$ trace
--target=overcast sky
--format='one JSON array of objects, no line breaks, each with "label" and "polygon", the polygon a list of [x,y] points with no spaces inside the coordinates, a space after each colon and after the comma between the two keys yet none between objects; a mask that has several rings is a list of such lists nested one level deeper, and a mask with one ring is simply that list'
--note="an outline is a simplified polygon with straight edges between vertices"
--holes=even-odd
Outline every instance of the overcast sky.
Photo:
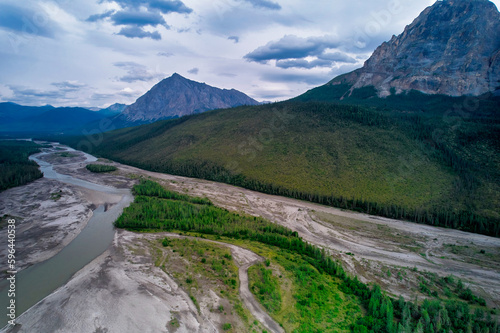
[{"label": "overcast sky", "polygon": [[[161,80],[176,72],[187,78],[221,88],[235,88],[260,101],[279,101],[296,96],[341,74],[360,67],[380,43],[400,33],[426,7],[433,4],[432,0],[210,0],[32,0],[20,1],[0,0],[0,100],[29,105],[104,107],[116,102],[130,104]],[[500,0],[494,0],[495,4],[499,7]]]}]

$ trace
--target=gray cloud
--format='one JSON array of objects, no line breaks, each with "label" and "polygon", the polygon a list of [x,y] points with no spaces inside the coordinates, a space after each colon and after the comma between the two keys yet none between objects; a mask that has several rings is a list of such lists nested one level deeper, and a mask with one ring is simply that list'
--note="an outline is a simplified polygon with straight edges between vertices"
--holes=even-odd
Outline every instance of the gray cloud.
[{"label": "gray cloud", "polygon": [[51,20],[45,11],[37,6],[37,8],[26,8],[8,4],[0,4],[0,28],[1,28],[19,33],[54,38],[56,32],[60,30],[60,28],[56,23]]},{"label": "gray cloud", "polygon": [[197,68],[193,68],[189,70],[188,69],[188,73],[196,75],[199,73],[199,69]]},{"label": "gray cloud", "polygon": [[357,63],[357,60],[344,53],[340,52],[334,52],[332,53],[322,53],[317,55],[317,59],[309,61],[305,59],[299,59],[277,60],[276,63],[276,67],[287,69],[288,68],[299,68],[310,69],[318,67],[333,67],[335,63]]},{"label": "gray cloud", "polygon": [[340,52],[335,52],[329,53],[325,52],[317,56],[319,59],[332,61],[332,62],[353,63],[357,63],[358,61],[352,57],[344,53]]},{"label": "gray cloud", "polygon": [[132,26],[128,27],[123,27],[117,34],[117,35],[121,35],[130,38],[150,38],[154,40],[161,40],[161,34],[157,31],[149,32],[144,30],[140,27]]},{"label": "gray cloud", "polygon": [[146,66],[133,62],[118,62],[113,64],[114,66],[122,69],[128,73],[126,75],[119,78],[118,80],[124,82],[130,83],[138,81],[143,81],[145,82],[164,77],[164,75],[160,73],[153,73],[148,70]]},{"label": "gray cloud", "polygon": [[145,3],[147,3],[149,8],[153,9],[157,9],[161,11],[163,14],[167,14],[172,12],[189,14],[193,11],[192,9],[186,6],[183,2],[179,1],[178,1],[177,1],[155,0],[157,1],[150,1]]},{"label": "gray cloud", "polygon": [[168,52],[158,52],[157,54],[158,56],[169,57],[173,56],[175,54]]},{"label": "gray cloud", "polygon": [[91,95],[90,99],[94,101],[98,101],[105,100],[107,101],[116,97],[116,95],[115,93],[111,94],[99,93],[95,93]]},{"label": "gray cloud", "polygon": [[151,26],[155,27],[161,25],[168,27],[164,19],[161,14],[153,12],[137,11],[119,11],[110,17],[114,25],[131,25],[140,27],[147,26]]},{"label": "gray cloud", "polygon": [[229,36],[228,39],[231,40],[232,40],[236,43],[240,42],[239,41],[239,37],[237,36]]},{"label": "gray cloud", "polygon": [[9,101],[21,104],[25,104],[32,105],[32,104],[39,105],[53,102],[56,100],[66,100],[70,99],[65,96],[67,92],[59,90],[48,90],[46,91],[19,86],[13,85],[6,86],[12,91],[13,95],[9,99]]},{"label": "gray cloud", "polygon": [[265,72],[261,77],[262,80],[270,82],[288,83],[292,82],[297,83],[305,83],[311,85],[316,85],[323,84],[327,82],[333,78],[328,74],[312,74],[288,73],[278,72],[280,73],[270,72]]},{"label": "gray cloud", "polygon": [[325,49],[338,47],[340,44],[335,38],[331,36],[315,37],[303,38],[292,35],[287,35],[278,41],[274,42],[270,42],[265,45],[260,47],[244,56],[245,60],[264,63],[270,60],[278,60],[304,58],[308,56],[316,56],[324,52]]},{"label": "gray cloud", "polygon": [[276,66],[282,68],[286,69],[289,68],[300,68],[311,69],[317,67],[331,67],[333,64],[333,62],[328,60],[318,59],[310,61],[303,59],[293,59],[291,60],[279,60],[276,62]]},{"label": "gray cloud", "polygon": [[101,14],[95,14],[90,16],[85,20],[88,22],[96,22],[112,16],[115,12],[114,10],[110,10]]},{"label": "gray cloud", "polygon": [[255,7],[258,8],[262,8],[274,10],[279,10],[282,8],[278,3],[266,0],[242,0],[244,1],[251,4]]},{"label": "gray cloud", "polygon": [[216,75],[223,77],[227,77],[232,78],[237,77],[237,75],[232,73],[220,73]]},{"label": "gray cloud", "polygon": [[[303,38],[292,35],[285,35],[281,40],[269,42],[265,45],[260,47],[244,56],[245,60],[261,63],[266,63],[271,60],[276,60],[276,67],[285,69],[292,68],[312,69],[318,67],[332,67],[336,64],[341,63],[357,63],[357,60],[345,53],[339,51],[331,52],[326,50],[338,48],[342,45],[335,37],[327,35],[320,37],[313,37]],[[317,59],[305,59],[308,57],[313,57]]]},{"label": "gray cloud", "polygon": [[61,82],[57,82],[51,83],[51,85],[56,87],[62,91],[68,92],[77,91],[83,88],[87,87],[87,85],[76,81],[65,81]]},{"label": "gray cloud", "polygon": [[150,32],[144,30],[143,27],[148,26],[156,27],[162,25],[168,29],[170,28],[161,14],[177,13],[188,14],[192,12],[192,9],[186,6],[182,1],[176,0],[101,0],[100,3],[106,2],[109,3],[113,2],[119,4],[122,10],[116,12],[110,11],[100,14],[95,14],[88,17],[86,21],[91,22],[95,22],[109,18],[114,25],[119,26],[125,26],[116,34],[131,38],[150,38],[156,40],[161,40],[161,35],[158,31]]}]

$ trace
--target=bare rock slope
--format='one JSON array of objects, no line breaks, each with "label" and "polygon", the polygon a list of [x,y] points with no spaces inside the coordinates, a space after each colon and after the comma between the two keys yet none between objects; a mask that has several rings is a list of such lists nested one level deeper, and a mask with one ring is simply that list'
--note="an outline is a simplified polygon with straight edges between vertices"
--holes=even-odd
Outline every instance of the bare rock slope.
[{"label": "bare rock slope", "polygon": [[391,94],[391,87],[397,93],[412,90],[416,90],[429,94],[443,94],[451,96],[471,95],[476,96],[489,92],[500,93],[500,13],[494,4],[487,0],[446,0],[438,2],[424,10],[414,22],[406,27],[403,33],[380,45],[366,62],[362,68],[336,78],[328,84],[334,85],[344,83],[352,85],[351,90],[374,85],[380,98]]}]

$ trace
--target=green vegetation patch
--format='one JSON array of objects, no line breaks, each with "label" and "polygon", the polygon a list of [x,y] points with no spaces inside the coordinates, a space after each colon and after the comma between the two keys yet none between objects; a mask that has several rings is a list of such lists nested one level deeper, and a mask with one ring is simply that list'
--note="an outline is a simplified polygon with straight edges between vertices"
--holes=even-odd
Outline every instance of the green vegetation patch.
[{"label": "green vegetation patch", "polygon": [[[288,321],[301,323],[297,332],[312,332],[346,329],[345,320],[335,321],[344,313],[351,311],[354,318],[359,311],[354,304],[358,302],[362,305],[366,312],[349,327],[353,332],[384,332],[391,333],[416,331],[425,333],[471,331],[467,329],[473,326],[473,333],[498,331],[498,324],[494,318],[475,316],[467,303],[456,300],[443,301],[439,300],[427,301],[422,304],[409,302],[402,299],[396,300],[386,295],[377,284],[370,287],[345,273],[341,265],[320,249],[303,241],[297,233],[261,218],[236,214],[215,206],[196,204],[181,200],[164,199],[157,197],[137,196],[133,204],[126,208],[115,224],[120,227],[146,231],[173,230],[201,233],[234,240],[259,243],[278,248],[289,263],[280,260],[280,255],[267,258],[270,268],[272,260],[277,260],[283,271],[294,275],[288,277],[297,287],[292,289],[298,315],[289,317]],[[338,291],[354,301],[351,307],[341,312],[338,304],[345,300]],[[479,303],[482,301],[473,299],[466,289],[459,294],[464,299]],[[287,297],[281,289],[282,300],[281,309],[294,301],[283,301]],[[212,260],[212,269],[218,270],[224,264]],[[192,285],[196,280],[187,275],[185,283]],[[211,263],[206,259],[200,257],[195,260],[201,264]],[[326,299],[319,291],[333,295],[332,299]],[[277,308],[276,302],[267,305],[275,312]],[[260,282],[264,279],[273,280],[269,274],[266,278],[261,275]],[[148,186],[145,181],[137,187]],[[169,246],[171,241],[167,240],[163,245]],[[259,282],[258,275],[254,282]],[[274,294],[271,287],[269,294]],[[193,294],[193,302],[197,303]]]},{"label": "green vegetation patch", "polygon": [[239,286],[238,269],[233,260],[230,249],[221,245],[201,240],[191,239],[181,239],[173,237],[165,237],[152,244],[153,249],[155,265],[162,268],[166,272],[174,277],[179,284],[188,294],[195,305],[199,308],[199,300],[205,296],[209,297],[210,290],[216,293],[221,299],[218,304],[209,304],[210,311],[220,313],[225,321],[232,322],[231,327],[248,328],[254,319],[243,305],[239,295]]},{"label": "green vegetation patch", "polygon": [[279,278],[273,275],[273,271],[271,269],[267,269],[262,263],[260,263],[249,268],[248,272],[250,284],[250,289],[263,306],[271,313],[275,313],[281,311],[281,301],[282,303]]},{"label": "green vegetation patch", "polygon": [[67,152],[61,152],[63,153],[58,153],[58,157],[59,156],[67,158],[76,157],[79,155],[73,153]]},{"label": "green vegetation patch", "polygon": [[43,177],[43,175],[38,166],[34,161],[29,160],[29,155],[40,152],[41,146],[33,142],[29,141],[5,140],[0,141],[0,191],[10,188],[26,184],[30,182]]},{"label": "green vegetation patch", "polygon": [[353,295],[347,295],[338,289],[341,281],[328,274],[321,273],[299,255],[271,247],[267,247],[265,255],[274,257],[269,268],[262,264],[255,265],[249,269],[249,281],[251,290],[264,307],[268,310],[275,320],[282,324],[287,332],[348,332],[352,326],[362,315],[361,307],[357,298]]},{"label": "green vegetation patch", "polygon": [[103,173],[115,171],[118,169],[115,166],[99,164],[88,164],[87,166],[86,164],[86,169],[92,172],[97,173]]}]

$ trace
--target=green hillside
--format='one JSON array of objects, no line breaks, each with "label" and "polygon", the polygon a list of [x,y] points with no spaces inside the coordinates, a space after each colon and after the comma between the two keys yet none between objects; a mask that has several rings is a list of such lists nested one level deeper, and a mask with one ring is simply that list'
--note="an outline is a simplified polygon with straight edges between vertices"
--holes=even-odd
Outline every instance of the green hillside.
[{"label": "green hillside", "polygon": [[[447,114],[441,105],[452,105],[447,99],[425,104],[421,95],[419,105],[439,105],[435,109],[427,106],[425,110],[399,110],[395,107],[387,107],[387,100],[380,100],[385,106],[368,105],[356,106],[327,102],[307,102],[293,101],[257,106],[212,111],[203,114],[105,133],[103,143],[92,148],[91,153],[150,170],[221,181],[268,193],[284,195],[368,213],[457,228],[494,235],[499,235],[499,218],[498,209],[500,202],[499,178],[500,162],[498,158],[500,123],[496,101],[489,99],[483,100],[475,114],[466,118]],[[77,147],[86,138],[73,138],[62,141]],[[411,96],[398,104],[409,104],[415,97]]]}]

